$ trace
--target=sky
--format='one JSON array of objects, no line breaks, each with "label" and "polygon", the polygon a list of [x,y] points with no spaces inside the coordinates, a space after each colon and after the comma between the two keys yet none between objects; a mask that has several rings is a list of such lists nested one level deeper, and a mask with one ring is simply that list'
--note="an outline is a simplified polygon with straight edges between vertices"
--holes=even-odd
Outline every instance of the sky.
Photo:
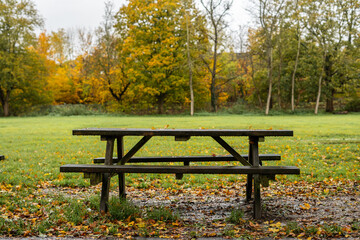
[{"label": "sky", "polygon": [[[100,25],[104,12],[104,0],[33,0],[40,15],[44,19],[46,32],[56,31],[61,28],[67,29],[87,28],[85,29],[93,30]],[[245,9],[248,2],[247,0],[234,0],[232,8],[228,19],[231,29],[237,30],[239,24],[246,24],[249,20],[249,15]],[[127,0],[113,0],[116,9],[119,9]]]}]

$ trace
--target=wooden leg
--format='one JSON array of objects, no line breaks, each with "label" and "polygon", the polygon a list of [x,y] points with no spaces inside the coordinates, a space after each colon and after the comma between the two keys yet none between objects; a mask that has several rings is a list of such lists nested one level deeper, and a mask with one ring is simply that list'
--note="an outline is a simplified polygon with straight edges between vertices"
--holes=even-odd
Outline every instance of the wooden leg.
[{"label": "wooden leg", "polygon": [[255,174],[254,177],[254,218],[256,219],[260,219],[261,217],[261,202],[260,185],[260,176],[259,174]]},{"label": "wooden leg", "polygon": [[119,175],[118,173],[119,183],[118,181],[119,187],[119,198],[122,199],[126,199],[126,195],[125,182],[125,175],[124,173],[120,173]]},{"label": "wooden leg", "polygon": [[[100,204],[100,212],[107,212],[108,210],[109,191],[111,175],[108,173],[106,173],[102,175],[102,186]],[[107,141],[105,157],[105,165],[112,165],[113,159],[113,155],[114,143],[115,139],[113,138],[106,138],[108,139],[104,139]]]},{"label": "wooden leg", "polygon": [[[125,174],[123,173],[119,173],[121,174],[118,174],[119,196],[120,200],[122,199],[126,199],[125,179]],[[121,159],[124,155],[124,147],[123,136],[117,138],[117,152],[118,162],[121,162]]]},{"label": "wooden leg", "polygon": [[106,173],[107,174],[103,174],[102,187],[101,193],[100,206],[100,212],[104,213],[108,212],[108,206],[109,194],[110,178],[110,174]]},{"label": "wooden leg", "polygon": [[253,176],[252,174],[248,174],[247,176],[246,191],[246,202],[249,202],[251,200],[252,196],[252,184]]},{"label": "wooden leg", "polygon": [[[254,184],[254,211],[254,218],[256,219],[260,219],[261,217],[261,205],[260,184],[260,175],[255,173],[252,177],[248,176],[248,183],[252,181],[253,178]],[[254,166],[260,166],[259,153],[258,143],[259,141],[259,137],[249,137],[249,155],[250,163]],[[249,192],[249,196],[251,197],[251,192],[252,188],[246,190],[250,191]]]}]

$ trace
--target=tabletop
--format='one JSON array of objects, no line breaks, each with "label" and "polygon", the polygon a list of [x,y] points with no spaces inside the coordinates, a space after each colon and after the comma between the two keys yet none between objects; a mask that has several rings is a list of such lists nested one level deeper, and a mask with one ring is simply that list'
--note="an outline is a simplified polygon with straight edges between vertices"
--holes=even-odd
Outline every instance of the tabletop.
[{"label": "tabletop", "polygon": [[153,129],[131,128],[86,128],[84,129],[77,129],[73,130],[73,135],[89,135],[112,136],[171,136],[210,136],[214,137],[219,136],[252,136],[256,137],[275,136],[293,136],[293,130],[260,130],[238,129],[167,129]]}]

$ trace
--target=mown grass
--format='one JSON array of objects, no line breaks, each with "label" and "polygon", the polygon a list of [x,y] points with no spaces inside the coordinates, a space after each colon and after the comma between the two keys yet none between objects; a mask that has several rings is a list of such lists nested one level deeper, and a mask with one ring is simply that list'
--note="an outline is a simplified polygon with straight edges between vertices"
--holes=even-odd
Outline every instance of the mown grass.
[{"label": "mown grass", "polygon": [[[51,190],[51,186],[89,186],[89,181],[80,173],[65,174],[59,173],[59,166],[68,163],[91,163],[93,158],[104,155],[105,143],[100,141],[100,137],[72,136],[72,130],[87,127],[153,128],[207,128],[230,129],[288,129],[294,131],[294,137],[270,137],[260,144],[260,153],[277,153],[282,155],[282,160],[278,162],[267,162],[266,165],[295,165],[301,168],[301,176],[287,176],[277,177],[281,181],[296,181],[305,180],[309,182],[322,181],[327,178],[359,180],[360,158],[360,114],[350,114],[348,115],[322,115],[316,116],[308,115],[265,116],[236,115],[180,116],[156,116],[152,117],[128,116],[96,116],[0,118],[0,155],[6,155],[6,160],[0,162],[0,208],[4,210],[0,216],[0,235],[17,236],[41,235],[60,236],[76,226],[85,231],[93,223],[103,222],[106,216],[98,215],[99,194],[82,199],[74,199]],[[126,174],[126,185],[141,189],[146,189],[152,186],[167,188],[198,188],[205,189],[214,188],[244,179],[238,176],[200,175],[185,175],[182,180],[176,180],[174,176],[151,174],[144,175]],[[209,138],[193,138],[185,142],[176,142],[170,137],[152,138],[137,155],[144,156],[197,155],[227,154],[216,142]],[[178,218],[177,214],[161,209],[151,209],[145,215],[152,219],[173,220]],[[119,219],[133,217],[137,219],[138,214],[136,209],[125,216],[116,215],[125,206],[111,200],[110,207],[113,213],[108,219]],[[117,222],[111,223],[106,219],[107,225],[94,227],[92,231],[108,234],[119,232],[124,226]],[[227,142],[241,152],[246,153],[248,149],[247,138],[226,138]],[[125,141],[125,152],[138,141],[140,137],[127,137]],[[156,236],[141,222],[139,226],[143,236]],[[237,214],[232,217],[236,222],[241,216]],[[116,191],[116,181],[112,181],[112,188]],[[356,223],[352,227],[357,230],[360,224]],[[232,229],[227,229],[228,235],[232,233]],[[224,164],[238,164],[234,162]]]},{"label": "mown grass", "polygon": [[[291,116],[249,116],[235,115],[190,117],[186,116],[135,117],[97,116],[49,117],[5,118],[0,119],[0,148],[1,154],[6,156],[6,160],[0,163],[0,183],[15,185],[34,186],[43,181],[53,181],[61,185],[69,185],[84,186],[89,185],[80,174],[60,174],[59,169],[60,165],[68,163],[91,163],[92,159],[104,155],[105,145],[98,137],[72,136],[72,129],[91,127],[151,128],[162,128],[167,125],[171,128],[208,128],[231,129],[289,129],[294,131],[294,137],[268,137],[265,142],[260,144],[260,153],[277,153],[282,155],[282,161],[268,164],[291,165],[299,166],[302,172],[300,176],[284,177],[293,180],[301,178],[310,181],[316,181],[331,177],[354,179],[360,177],[355,174],[359,168],[359,158],[360,132],[359,123],[360,115],[356,114],[349,115]],[[176,142],[170,137],[161,137],[151,139],[137,155],[142,156],[199,155],[228,154],[216,142],[209,138],[193,138],[186,142]],[[247,152],[247,138],[226,138],[229,143],[241,152]],[[219,178],[219,176],[186,176],[180,183],[189,184],[190,177],[192,183],[201,184],[208,182],[208,178]],[[144,175],[141,179],[134,182],[129,178],[129,182],[140,188],[146,188],[149,180],[156,179],[161,176]],[[124,142],[126,151],[140,138],[136,137],[127,137]],[[174,184],[166,181],[161,183],[165,186]]]}]

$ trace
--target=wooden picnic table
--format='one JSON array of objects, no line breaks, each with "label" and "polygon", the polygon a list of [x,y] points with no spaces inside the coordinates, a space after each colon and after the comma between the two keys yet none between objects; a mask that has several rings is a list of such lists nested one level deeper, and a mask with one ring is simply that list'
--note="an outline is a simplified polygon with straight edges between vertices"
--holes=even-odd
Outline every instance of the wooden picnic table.
[{"label": "wooden picnic table", "polygon": [[[88,128],[84,129],[73,130],[73,135],[100,136],[102,141],[106,141],[106,146],[105,157],[95,159],[94,163],[104,163],[104,165],[84,164],[68,164],[60,167],[60,172],[83,172],[86,174],[101,176],[102,187],[100,205],[100,210],[106,212],[108,208],[109,188],[111,177],[118,173],[119,179],[119,193],[120,197],[125,198],[125,173],[159,173],[176,174],[177,178],[181,178],[183,174],[247,174],[246,196],[246,200],[250,200],[254,191],[254,218],[259,219],[261,215],[260,183],[267,182],[263,179],[274,179],[276,174],[299,174],[300,170],[296,167],[290,166],[262,166],[262,161],[273,160],[280,160],[280,156],[275,154],[259,154],[259,142],[265,141],[265,137],[293,136],[293,131],[287,130],[247,130],[229,129],[225,130],[213,129],[139,129],[117,128]],[[152,137],[173,136],[176,141],[186,141],[193,137],[210,137],[222,146],[230,155],[226,156],[203,156],[133,157]],[[248,155],[238,153],[235,149],[228,144],[222,137],[248,137],[248,144],[249,150]],[[201,162],[204,161],[237,161],[242,164],[238,166],[190,166],[189,162]],[[143,136],[127,153],[124,153],[124,137],[129,136]],[[144,165],[129,165],[126,163],[138,163],[141,162],[184,162],[184,166]],[[116,142],[117,157],[113,157]]]}]

